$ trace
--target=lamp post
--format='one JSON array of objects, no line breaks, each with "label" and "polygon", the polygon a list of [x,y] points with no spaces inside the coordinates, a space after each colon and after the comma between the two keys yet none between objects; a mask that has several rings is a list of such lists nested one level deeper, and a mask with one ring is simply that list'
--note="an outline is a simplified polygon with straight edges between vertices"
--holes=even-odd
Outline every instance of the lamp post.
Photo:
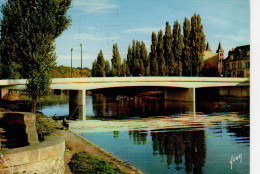
[{"label": "lamp post", "polygon": [[81,51],[81,78],[82,76],[82,43],[80,43]]},{"label": "lamp post", "polygon": [[73,48],[71,48],[71,79],[72,77],[72,56]]}]

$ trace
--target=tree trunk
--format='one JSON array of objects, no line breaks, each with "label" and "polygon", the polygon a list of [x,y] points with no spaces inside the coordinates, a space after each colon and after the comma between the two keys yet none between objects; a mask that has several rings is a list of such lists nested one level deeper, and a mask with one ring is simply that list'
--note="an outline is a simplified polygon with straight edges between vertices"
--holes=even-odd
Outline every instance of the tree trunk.
[{"label": "tree trunk", "polygon": [[35,114],[36,114],[36,110],[37,100],[33,99],[32,98],[32,103],[31,112]]}]

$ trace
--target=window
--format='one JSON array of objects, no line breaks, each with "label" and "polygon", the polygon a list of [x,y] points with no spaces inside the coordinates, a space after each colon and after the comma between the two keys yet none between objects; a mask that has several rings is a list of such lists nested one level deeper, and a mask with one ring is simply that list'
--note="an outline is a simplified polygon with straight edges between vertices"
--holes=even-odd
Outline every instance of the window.
[{"label": "window", "polygon": [[242,62],[238,62],[238,69],[242,69]]},{"label": "window", "polygon": [[250,51],[247,51],[246,54],[249,58],[250,55]]},{"label": "window", "polygon": [[243,77],[244,76],[244,72],[242,71],[238,71],[237,74],[238,72],[237,77]]},{"label": "window", "polygon": [[230,55],[230,59],[233,60],[234,59],[234,55]]},{"label": "window", "polygon": [[226,69],[229,70],[230,68],[230,64],[228,62],[226,65]]},{"label": "window", "polygon": [[246,67],[246,68],[250,68],[250,63],[248,62],[245,63]]},{"label": "window", "polygon": [[232,69],[235,69],[236,67],[236,63],[232,63]]}]

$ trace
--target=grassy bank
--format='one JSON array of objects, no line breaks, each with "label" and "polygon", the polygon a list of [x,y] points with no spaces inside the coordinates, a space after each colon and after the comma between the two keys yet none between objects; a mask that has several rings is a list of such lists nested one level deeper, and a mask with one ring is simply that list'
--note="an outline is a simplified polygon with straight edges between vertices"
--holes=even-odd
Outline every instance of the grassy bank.
[{"label": "grassy bank", "polygon": [[125,174],[124,172],[120,170],[120,169],[110,162],[104,160],[104,159],[96,157],[90,156],[88,153],[84,152],[80,152],[75,154],[74,154],[72,158],[71,159],[71,163],[70,161],[69,166],[72,172],[76,174],[86,173],[87,174],[110,174]]},{"label": "grassy bank", "polygon": [[55,121],[41,113],[36,113],[36,123],[37,131],[39,135],[39,139],[42,136],[52,135],[56,135],[63,136],[65,140],[66,146],[66,151],[64,155],[64,158],[66,170],[66,174],[73,173],[94,173],[111,174],[138,173],[142,173],[128,163],[121,160],[92,143],[75,133],[69,130],[63,130],[62,125],[62,120]]}]

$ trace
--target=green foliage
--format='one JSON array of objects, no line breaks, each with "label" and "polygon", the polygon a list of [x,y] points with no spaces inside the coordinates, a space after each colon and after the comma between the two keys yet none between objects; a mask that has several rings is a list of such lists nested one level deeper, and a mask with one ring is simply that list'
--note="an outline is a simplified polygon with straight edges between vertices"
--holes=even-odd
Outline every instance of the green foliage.
[{"label": "green foliage", "polygon": [[[70,78],[71,76],[71,67],[62,65],[58,66],[55,66],[53,70],[52,69],[51,77],[54,78]],[[81,73],[81,69],[79,66],[78,68],[72,67],[72,77],[79,77],[81,76],[80,71]],[[87,67],[83,67],[82,70],[82,76],[85,77],[90,77],[91,75],[91,70]]]},{"label": "green foliage", "polygon": [[69,166],[72,172],[76,174],[83,174],[81,173],[90,174],[125,174],[121,170],[111,163],[108,162],[103,159],[97,157],[93,157],[89,155],[85,152],[80,152],[76,154],[71,158],[71,163],[70,161]]},{"label": "green foliage", "polygon": [[129,45],[128,49],[127,58],[127,63],[126,61],[127,65],[127,72],[128,76],[131,76],[132,62],[132,49],[130,45]]},{"label": "green foliage", "polygon": [[204,66],[201,72],[201,75],[207,77],[215,77],[219,76],[218,70],[217,65],[216,67],[213,63],[206,61],[204,62]]},{"label": "green foliage", "polygon": [[174,56],[172,52],[172,48],[173,36],[171,30],[171,25],[170,27],[168,20],[166,23],[164,38],[163,36],[164,42],[164,47],[163,45],[164,51],[164,56],[167,69],[167,72],[165,72],[169,75],[172,75],[174,72],[175,67],[174,66]]},{"label": "green foliage", "polygon": [[142,72],[141,74],[148,76],[150,75],[150,61],[146,47],[144,42],[142,40],[141,45],[141,51],[140,49],[141,54],[141,58],[140,58],[142,62],[143,66],[142,68],[141,66],[141,72]]},{"label": "green foliage", "polygon": [[[201,19],[199,15],[194,14],[191,18],[191,22],[186,16],[183,25],[183,35],[181,30],[181,26],[177,20],[174,23],[172,32],[169,22],[166,22],[165,32],[164,36],[162,30],[158,31],[158,36],[152,31],[151,41],[152,41],[149,56],[144,42],[133,40],[132,45],[133,46],[129,45],[127,55],[126,61],[121,64],[121,60],[118,49],[117,44],[114,44],[113,47],[112,68],[111,73],[107,73],[106,76],[110,76],[108,74],[112,76],[167,76],[165,75],[172,76],[196,76],[200,75],[202,69],[204,65],[203,54],[205,47],[205,35],[203,31],[203,26],[201,23]],[[102,75],[97,75],[99,63],[93,61],[92,76],[104,76]],[[105,72],[109,71],[107,67]]]},{"label": "green foliage", "polygon": [[186,16],[183,25],[183,40],[184,46],[182,56],[183,73],[184,76],[190,76],[191,74],[191,53],[190,36],[191,26],[190,21]]},{"label": "green foliage", "polygon": [[48,93],[51,80],[51,72],[54,67],[56,58],[54,41],[68,26],[71,20],[66,17],[66,13],[71,4],[71,0],[63,1],[65,0],[37,0],[33,1],[9,0],[2,7],[3,17],[1,21],[1,39],[0,43],[1,53],[1,60],[4,65],[3,73],[6,78],[24,78],[28,79],[27,89],[33,102],[32,110],[35,114],[36,108],[36,104],[40,98],[44,97]]},{"label": "green foliage", "polygon": [[156,76],[159,75],[159,68],[157,60],[157,46],[158,42],[157,41],[157,37],[155,33],[153,31],[152,36],[152,42],[150,54],[150,62],[151,60],[150,67],[150,71],[152,76]]},{"label": "green foliage", "polygon": [[158,43],[157,48],[156,52],[157,50],[157,56],[159,57],[157,57],[159,69],[159,75],[161,76],[165,76],[166,74],[166,67],[164,55],[163,42],[163,33],[161,29],[158,34]]},{"label": "green foliage", "polygon": [[120,76],[121,70],[121,59],[118,48],[117,43],[113,45],[113,49],[112,51],[113,53],[111,61],[112,65],[112,70],[111,72],[112,76]]},{"label": "green foliage", "polygon": [[107,67],[106,65],[107,63],[106,62],[104,59],[104,57],[101,49],[99,55],[98,53],[97,59],[93,62],[92,67],[92,76],[95,77],[106,77],[106,73],[105,69],[108,68],[106,69],[110,69],[107,64]]},{"label": "green foliage", "polygon": [[110,65],[108,60],[105,60],[105,69],[106,77],[110,77],[112,73],[111,74],[111,70]]},{"label": "green foliage", "polygon": [[180,76],[182,76],[182,58],[183,42],[183,35],[181,33],[181,26],[178,22],[177,20],[176,20],[173,27],[173,38],[172,51],[174,55],[175,59],[176,68],[175,71],[175,75]]},{"label": "green foliage", "polygon": [[42,141],[44,140],[44,136],[49,136],[50,134],[54,132],[54,128],[50,126],[42,119],[44,116],[42,114],[38,113],[36,115],[36,132],[37,130],[39,140]]},{"label": "green foliage", "polygon": [[198,76],[204,65],[203,57],[203,53],[206,45],[205,42],[205,36],[203,30],[203,25],[201,24],[201,20],[200,15],[194,14],[191,19],[191,25],[190,40],[191,48],[192,66],[192,75],[194,76]]},{"label": "green foliage", "polygon": [[127,61],[128,60],[124,59],[122,64],[121,67],[121,76],[127,76]]}]

